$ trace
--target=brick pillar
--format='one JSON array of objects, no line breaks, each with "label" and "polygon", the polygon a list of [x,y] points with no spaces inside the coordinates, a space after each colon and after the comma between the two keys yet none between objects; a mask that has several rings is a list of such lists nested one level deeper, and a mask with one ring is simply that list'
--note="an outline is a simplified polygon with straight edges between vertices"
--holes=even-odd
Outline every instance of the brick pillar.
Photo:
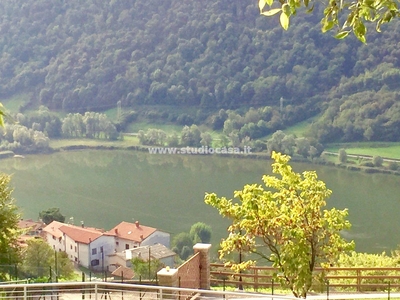
[{"label": "brick pillar", "polygon": [[[171,269],[168,267],[166,267],[157,272],[158,284],[160,286],[172,287],[176,288],[179,287],[178,269]],[[178,299],[178,295],[177,291],[163,291],[163,294],[162,299]]]},{"label": "brick pillar", "polygon": [[210,289],[210,253],[211,244],[206,244],[198,243],[192,248],[194,249],[194,253],[200,253],[200,288],[203,289]]}]

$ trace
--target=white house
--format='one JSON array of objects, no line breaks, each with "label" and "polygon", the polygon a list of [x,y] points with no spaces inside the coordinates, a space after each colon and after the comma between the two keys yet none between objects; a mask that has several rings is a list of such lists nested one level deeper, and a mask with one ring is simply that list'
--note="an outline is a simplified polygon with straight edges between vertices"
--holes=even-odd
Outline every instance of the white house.
[{"label": "white house", "polygon": [[145,246],[151,246],[156,244],[160,244],[168,248],[170,244],[170,234],[151,227],[141,225],[139,222],[132,223],[122,222],[109,231],[105,232],[100,229],[81,226],[77,226],[53,221],[43,229],[43,236],[48,243],[54,250],[66,252],[70,260],[77,264],[97,271],[110,270],[110,266],[113,268],[120,265],[126,265],[125,254],[122,255],[121,263],[116,261],[118,255],[113,254],[120,253],[125,250]]},{"label": "white house", "polygon": [[155,228],[142,225],[137,221],[135,223],[123,222],[120,223],[109,231],[107,232],[110,236],[114,236],[115,240],[115,252],[121,252],[128,249],[135,248],[142,246],[148,246],[153,245],[158,243],[170,248],[170,234],[162,231],[160,231]]},{"label": "white house", "polygon": [[109,254],[114,252],[114,237],[107,235],[102,231],[97,229],[82,227],[67,225],[63,225],[59,229],[63,234],[63,238],[65,242],[65,251],[70,259],[76,263],[82,266],[96,270],[106,270],[108,265],[107,258]]},{"label": "white house", "polygon": [[65,225],[66,224],[57,221],[53,221],[42,229],[42,235],[43,237],[52,248],[57,251],[61,251],[65,252],[65,244],[63,238],[63,234],[59,229],[60,227]]}]

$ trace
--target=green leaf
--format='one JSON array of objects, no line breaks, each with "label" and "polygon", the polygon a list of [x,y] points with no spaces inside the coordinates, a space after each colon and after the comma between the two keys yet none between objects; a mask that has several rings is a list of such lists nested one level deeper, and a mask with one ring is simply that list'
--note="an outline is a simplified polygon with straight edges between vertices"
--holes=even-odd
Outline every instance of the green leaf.
[{"label": "green leaf", "polygon": [[312,6],[310,7],[312,8],[310,8],[305,12],[307,13],[311,13],[314,9],[314,2]]},{"label": "green leaf", "polygon": [[289,17],[291,14],[291,6],[286,3],[282,5],[282,12],[284,13]]},{"label": "green leaf", "polygon": [[265,16],[272,16],[282,11],[282,9],[280,8],[274,8],[276,9],[272,9],[268,11],[262,12],[261,14]]},{"label": "green leaf", "polygon": [[331,19],[330,21],[326,20],[325,21],[322,28],[322,32],[324,33],[332,29],[334,25],[334,23]]},{"label": "green leaf", "polygon": [[308,7],[309,3],[309,0],[304,0],[304,3],[305,7]]},{"label": "green leaf", "polygon": [[366,37],[365,37],[367,30],[363,22],[359,21],[353,26],[353,30],[355,35],[362,43],[366,43]]},{"label": "green leaf", "polygon": [[261,13],[263,9],[267,3],[267,0],[259,0],[259,9]]},{"label": "green leaf", "polygon": [[286,30],[288,29],[289,25],[289,16],[283,12],[280,15],[280,23],[283,29]]},{"label": "green leaf", "polygon": [[366,43],[366,39],[365,35],[359,32],[355,31],[354,32],[355,36],[363,43],[365,44]]},{"label": "green leaf", "polygon": [[352,31],[342,31],[340,32],[334,36],[336,39],[343,39],[348,36],[348,34]]}]

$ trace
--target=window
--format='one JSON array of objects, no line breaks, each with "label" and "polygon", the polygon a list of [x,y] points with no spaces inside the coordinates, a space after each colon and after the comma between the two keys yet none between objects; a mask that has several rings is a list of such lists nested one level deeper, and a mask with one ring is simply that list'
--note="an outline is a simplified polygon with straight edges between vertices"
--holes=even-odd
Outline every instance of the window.
[{"label": "window", "polygon": [[125,244],[125,249],[129,249],[129,244]]},{"label": "window", "polygon": [[78,258],[76,256],[75,258],[75,262],[78,262]]},{"label": "window", "polygon": [[75,251],[76,252],[77,252],[77,248],[76,245],[74,249]]},{"label": "window", "polygon": [[95,249],[92,249],[92,255],[96,255],[97,253],[97,248],[93,248]]},{"label": "window", "polygon": [[56,237],[54,235],[52,236],[53,240],[56,240]]},{"label": "window", "polygon": [[120,245],[119,244],[118,240],[116,243],[116,246]]},{"label": "window", "polygon": [[71,251],[73,248],[71,244],[70,247]]},{"label": "window", "polygon": [[97,259],[95,259],[91,261],[91,266],[98,266],[99,264],[99,260]]}]

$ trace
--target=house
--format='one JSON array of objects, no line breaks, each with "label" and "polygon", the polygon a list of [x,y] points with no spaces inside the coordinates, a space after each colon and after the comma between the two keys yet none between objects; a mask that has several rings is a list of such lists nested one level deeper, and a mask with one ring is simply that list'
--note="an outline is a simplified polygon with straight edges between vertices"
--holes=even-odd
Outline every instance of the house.
[{"label": "house", "polygon": [[176,253],[168,248],[161,244],[158,243],[150,246],[143,246],[135,248],[128,249],[117,253],[111,254],[109,258],[110,268],[116,268],[120,266],[131,268],[132,266],[131,260],[137,257],[142,259],[144,261],[154,260],[158,260],[165,266],[174,267]]},{"label": "house", "polygon": [[43,237],[46,241],[53,249],[57,251],[61,251],[65,252],[65,244],[63,238],[63,234],[59,229],[60,227],[65,225],[66,224],[57,221],[53,221],[42,229],[42,235]]},{"label": "house", "polygon": [[63,234],[63,238],[65,246],[65,251],[70,259],[72,261],[79,265],[98,271],[103,271],[107,269],[108,263],[106,260],[109,254],[114,252],[114,237],[106,234],[101,230],[93,228],[89,228],[69,225],[65,225],[58,228]]},{"label": "house", "polygon": [[34,221],[30,219],[25,220],[21,219],[18,223],[18,227],[24,231],[24,235],[31,236],[40,236],[42,232],[42,230],[45,226],[45,223],[44,223],[40,221]]},{"label": "house", "polygon": [[45,225],[43,222],[39,221],[34,221],[30,219],[24,220],[21,219],[18,223],[18,228],[22,230],[23,234],[18,238],[19,245],[23,247],[27,247],[27,242],[29,239],[36,238],[41,238],[42,234],[42,231]]},{"label": "house", "polygon": [[129,249],[144,246],[150,246],[156,244],[161,244],[168,248],[170,244],[170,234],[151,227],[141,225],[139,222],[132,223],[122,222],[109,231],[106,232],[101,229],[82,226],[77,226],[53,221],[43,229],[43,236],[48,243],[54,250],[66,252],[70,260],[77,264],[96,271],[112,270],[119,266],[126,266],[125,254],[121,254],[122,259],[117,259],[116,253]]},{"label": "house", "polygon": [[145,226],[136,221],[135,223],[123,222],[120,223],[109,231],[106,233],[115,237],[115,252],[121,252],[128,249],[135,248],[142,246],[148,246],[153,245],[158,243],[163,245],[169,248],[170,244],[170,234],[162,231],[157,230],[156,228]]}]

